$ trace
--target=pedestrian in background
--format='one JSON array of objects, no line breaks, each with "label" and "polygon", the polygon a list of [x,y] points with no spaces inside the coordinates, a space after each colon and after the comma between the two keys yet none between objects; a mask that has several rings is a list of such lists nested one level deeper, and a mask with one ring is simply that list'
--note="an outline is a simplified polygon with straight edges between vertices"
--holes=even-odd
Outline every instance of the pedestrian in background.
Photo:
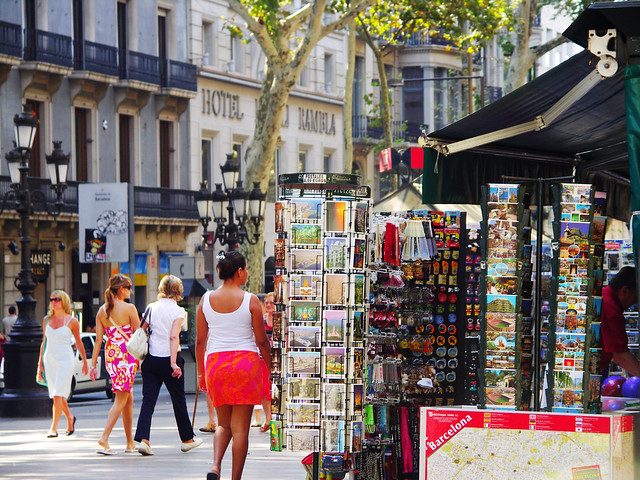
[{"label": "pedestrian in background", "polygon": [[[207,475],[207,480],[216,480],[220,478],[221,463],[229,443],[232,439],[232,480],[240,480],[246,459],[251,418],[254,406],[262,402],[264,396],[263,371],[263,359],[270,372],[271,368],[270,342],[265,332],[262,304],[256,296],[242,290],[248,276],[245,257],[237,250],[218,254],[218,273],[223,285],[216,290],[205,293],[200,302],[197,313],[197,327],[196,352],[200,385],[205,384],[217,412],[218,424],[214,437],[214,457],[212,470]],[[261,361],[258,351],[263,356]]]},{"label": "pedestrian in background", "polygon": [[179,336],[185,317],[185,310],[176,304],[183,299],[183,285],[180,279],[172,275],[167,275],[162,278],[158,287],[157,301],[148,305],[142,319],[146,321],[149,334],[149,351],[141,366],[143,382],[143,397],[134,440],[139,441],[138,452],[145,456],[154,455],[150,442],[151,421],[161,386],[165,385],[171,397],[174,414],[182,443],[181,452],[187,452],[202,444],[202,439],[195,438],[187,410],[184,386],[183,368],[185,362],[179,354]]},{"label": "pedestrian in background", "polygon": [[132,284],[129,278],[121,274],[114,274],[109,281],[109,285],[104,294],[105,302],[100,308],[96,317],[96,341],[93,351],[90,374],[90,379],[95,380],[97,376],[96,367],[98,357],[100,353],[103,337],[106,333],[107,340],[105,347],[105,366],[111,378],[115,400],[108,414],[107,421],[102,434],[98,442],[99,448],[96,453],[106,455],[113,455],[118,453],[109,447],[109,437],[119,417],[122,416],[122,422],[126,439],[125,453],[137,453],[132,433],[133,413],[133,394],[132,390],[138,365],[137,360],[127,352],[126,343],[134,332],[141,325],[136,306],[124,301],[130,299]]},{"label": "pedestrian in background", "polygon": [[88,371],[88,366],[86,354],[83,344],[80,339],[80,329],[78,320],[71,315],[71,302],[67,293],[61,290],[51,292],[48,315],[42,320],[43,339],[41,343],[37,372],[37,381],[42,382],[46,376],[49,397],[53,399],[52,416],[52,422],[47,437],[53,438],[58,436],[57,428],[61,415],[65,415],[67,422],[67,428],[66,435],[71,435],[75,432],[76,416],[72,416],[67,400],[71,393],[71,387],[75,364],[75,355],[72,348],[72,341],[74,340],[83,362],[82,373],[86,375]]},{"label": "pedestrian in background", "polygon": [[16,321],[17,320],[16,307],[12,305],[8,310],[8,316],[5,316],[0,324],[0,334],[2,334],[7,342],[10,341],[11,332]]}]

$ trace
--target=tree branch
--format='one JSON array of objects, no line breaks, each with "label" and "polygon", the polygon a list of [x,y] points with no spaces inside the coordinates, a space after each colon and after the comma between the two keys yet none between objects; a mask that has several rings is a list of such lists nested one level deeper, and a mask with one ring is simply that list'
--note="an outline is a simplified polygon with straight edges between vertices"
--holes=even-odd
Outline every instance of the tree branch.
[{"label": "tree branch", "polygon": [[325,37],[330,34],[347,26],[350,21],[364,11],[368,7],[373,3],[373,0],[360,0],[356,5],[336,21],[328,24],[324,26],[321,32],[320,37],[321,38]]},{"label": "tree branch", "polygon": [[326,0],[315,0],[312,5],[312,9],[310,13],[310,20],[303,39],[295,50],[295,54],[291,63],[284,68],[291,72],[299,68],[303,68],[312,50],[317,44],[320,38],[323,38],[320,34],[322,30],[322,20],[326,4]]},{"label": "tree branch", "polygon": [[244,20],[249,30],[253,33],[265,54],[270,60],[278,60],[278,53],[272,39],[269,34],[265,25],[259,22],[252,16],[245,6],[241,4],[239,0],[228,0],[230,8]]},{"label": "tree branch", "polygon": [[533,48],[532,51],[536,58],[538,58],[542,56],[557,47],[570,41],[567,38],[561,35],[559,35],[554,38],[550,40],[545,43]]},{"label": "tree branch", "polygon": [[282,31],[281,36],[288,38],[292,32],[294,32],[307,20],[310,15],[312,11],[312,3],[307,3],[306,5],[297,11],[290,15],[285,18],[283,23],[281,27]]}]

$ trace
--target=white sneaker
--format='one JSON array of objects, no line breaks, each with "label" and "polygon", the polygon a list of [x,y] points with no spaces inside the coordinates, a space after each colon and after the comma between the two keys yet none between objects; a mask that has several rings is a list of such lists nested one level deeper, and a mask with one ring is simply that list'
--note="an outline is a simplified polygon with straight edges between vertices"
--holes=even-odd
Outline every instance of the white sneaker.
[{"label": "white sneaker", "polygon": [[150,456],[154,455],[154,453],[150,446],[146,443],[145,442],[141,442],[138,447],[137,450],[141,455],[146,456]]},{"label": "white sneaker", "polygon": [[184,441],[181,445],[181,451],[186,453],[187,452],[201,445],[202,445],[203,441],[201,438],[194,437],[192,442],[188,443],[184,443]]}]

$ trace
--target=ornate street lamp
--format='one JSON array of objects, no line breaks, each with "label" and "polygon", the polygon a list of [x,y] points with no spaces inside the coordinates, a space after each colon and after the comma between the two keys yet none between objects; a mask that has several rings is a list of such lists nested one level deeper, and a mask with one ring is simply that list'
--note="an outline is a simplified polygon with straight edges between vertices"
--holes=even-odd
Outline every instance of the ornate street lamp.
[{"label": "ornate street lamp", "polygon": [[[206,182],[201,183],[201,189],[194,194],[198,208],[200,220],[204,229],[203,238],[207,238],[209,222],[215,221],[216,227],[213,238],[213,245],[217,241],[232,248],[238,244],[248,243],[254,245],[259,239],[259,227],[264,218],[264,213],[266,194],[260,190],[259,183],[255,183],[252,192],[245,191],[242,181],[237,179],[240,171],[240,166],[236,152],[227,154],[227,161],[221,167],[224,186],[218,182],[210,194],[206,187]],[[205,202],[211,202],[210,210],[205,210]],[[251,233],[247,230],[248,225],[253,227]]]},{"label": "ornate street lamp", "polygon": [[21,269],[14,283],[21,294],[21,298],[16,302],[18,307],[18,318],[12,330],[11,341],[4,344],[5,358],[5,388],[0,398],[0,417],[21,416],[45,416],[50,414],[50,402],[47,392],[35,384],[35,375],[43,332],[39,322],[35,317],[36,300],[32,297],[37,284],[31,266],[31,244],[29,220],[36,204],[42,205],[50,215],[56,217],[61,211],[63,205],[62,196],[66,186],[66,179],[70,155],[65,155],[61,149],[61,142],[55,142],[52,154],[46,157],[51,179],[51,189],[55,191],[56,196],[55,205],[51,207],[44,191],[36,188],[28,183],[29,161],[38,121],[30,112],[24,112],[14,117],[16,147],[5,155],[8,165],[11,178],[10,190],[3,196],[0,213],[9,208],[13,209],[20,215]]}]

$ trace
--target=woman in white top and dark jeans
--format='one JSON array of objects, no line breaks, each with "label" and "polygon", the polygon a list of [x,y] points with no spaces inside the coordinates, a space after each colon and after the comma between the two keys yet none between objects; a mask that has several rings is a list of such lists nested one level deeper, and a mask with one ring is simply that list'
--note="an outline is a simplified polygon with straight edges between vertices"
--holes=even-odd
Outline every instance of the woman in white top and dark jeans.
[{"label": "woman in white top and dark jeans", "polygon": [[205,386],[217,412],[218,422],[214,437],[214,458],[212,470],[207,476],[207,480],[219,480],[221,464],[225,452],[232,438],[232,480],[240,480],[248,449],[248,439],[253,407],[261,403],[264,393],[263,377],[266,369],[271,370],[270,342],[265,332],[261,303],[256,296],[242,290],[247,280],[246,260],[240,252],[232,251],[218,254],[218,272],[223,285],[216,290],[207,292],[202,298],[197,313],[197,328],[196,351],[200,386]]},{"label": "woman in white top and dark jeans", "polygon": [[202,444],[202,440],[195,438],[187,410],[182,369],[184,361],[179,355],[179,334],[184,320],[185,312],[176,302],[182,300],[183,290],[182,280],[174,276],[166,275],[160,282],[158,289],[158,300],[148,306],[143,317],[147,322],[147,330],[149,334],[149,351],[141,366],[143,382],[143,398],[134,439],[139,443],[138,452],[145,456],[154,455],[149,442],[152,417],[161,385],[164,383],[171,397],[174,413],[182,443],[181,452],[187,452]]}]

